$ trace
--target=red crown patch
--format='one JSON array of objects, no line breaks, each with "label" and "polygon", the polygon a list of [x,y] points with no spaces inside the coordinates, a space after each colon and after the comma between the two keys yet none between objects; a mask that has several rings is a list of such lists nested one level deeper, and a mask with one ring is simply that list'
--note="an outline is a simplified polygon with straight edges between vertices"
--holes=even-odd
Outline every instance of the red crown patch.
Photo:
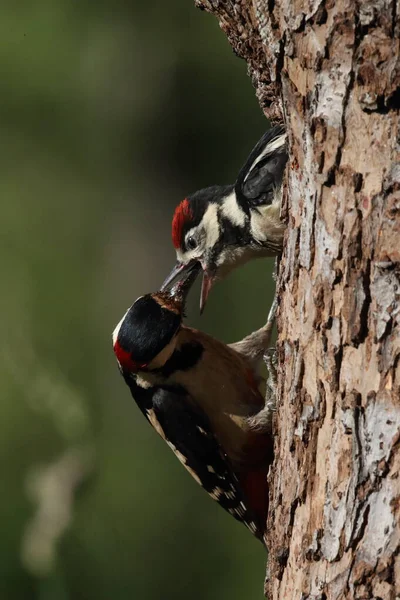
[{"label": "red crown patch", "polygon": [[174,214],[172,222],[172,238],[173,244],[176,249],[180,248],[182,241],[183,228],[185,223],[193,218],[193,214],[190,207],[189,201],[185,198],[177,207]]}]

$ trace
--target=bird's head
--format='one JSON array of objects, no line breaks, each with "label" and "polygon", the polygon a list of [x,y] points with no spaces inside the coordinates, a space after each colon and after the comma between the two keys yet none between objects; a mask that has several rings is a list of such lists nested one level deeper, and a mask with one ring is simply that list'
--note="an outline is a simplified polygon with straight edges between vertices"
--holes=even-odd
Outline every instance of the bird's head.
[{"label": "bird's head", "polygon": [[[173,281],[185,276],[186,270],[191,268],[193,264],[200,263],[203,273],[203,278],[200,302],[200,312],[204,309],[210,291],[216,280],[224,278],[230,271],[255,257],[280,254],[282,248],[284,227],[279,218],[283,175],[287,159],[286,138],[285,129],[281,126],[277,126],[265,133],[253,149],[239,173],[234,185],[209,187],[196,192],[185,199],[176,207],[172,223],[172,238],[178,260],[163,285],[168,285]],[[258,225],[252,226],[252,216],[256,215]]]},{"label": "bird's head", "polygon": [[187,294],[198,274],[200,267],[199,263],[195,263],[186,271],[185,276],[181,278],[168,289],[139,297],[126,313],[113,332],[113,349],[119,363],[123,369],[134,373],[159,369],[166,363],[174,351],[179,331],[181,327]]},{"label": "bird's head", "polygon": [[230,215],[229,210],[232,204],[233,210],[240,211],[239,216],[242,224],[245,220],[245,214],[238,208],[234,197],[233,186],[215,186],[198,191],[185,199],[176,208],[172,222],[172,238],[177,257],[177,262],[162,286],[168,286],[172,282],[181,278],[197,263],[201,266],[203,274],[200,301],[200,312],[204,309],[209,293],[216,280],[225,276],[230,269],[230,259],[234,252],[234,241],[238,239],[237,230],[230,243],[228,235],[231,228],[235,227],[235,215]]}]

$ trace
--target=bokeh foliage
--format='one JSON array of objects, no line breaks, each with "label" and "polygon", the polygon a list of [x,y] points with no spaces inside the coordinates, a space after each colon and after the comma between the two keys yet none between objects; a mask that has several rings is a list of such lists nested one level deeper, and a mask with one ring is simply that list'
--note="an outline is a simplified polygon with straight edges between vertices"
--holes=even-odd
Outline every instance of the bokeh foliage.
[{"label": "bokeh foliage", "polygon": [[[190,191],[210,184],[231,182],[248,152],[267,126],[260,112],[244,63],[234,56],[216,21],[185,0],[147,2],[42,0],[3,1],[0,13],[0,81],[2,234],[0,260],[2,277],[0,445],[2,492],[0,496],[0,600],[221,599],[261,598],[265,555],[260,544],[198,488],[139,413],[119,375],[111,350],[110,334],[123,313],[137,296],[156,289],[175,260],[170,238],[170,220],[174,205]],[[198,316],[196,291],[192,295],[188,321],[227,341],[233,341],[263,323],[271,296],[270,261],[260,261],[241,270],[216,287],[201,321]]]}]

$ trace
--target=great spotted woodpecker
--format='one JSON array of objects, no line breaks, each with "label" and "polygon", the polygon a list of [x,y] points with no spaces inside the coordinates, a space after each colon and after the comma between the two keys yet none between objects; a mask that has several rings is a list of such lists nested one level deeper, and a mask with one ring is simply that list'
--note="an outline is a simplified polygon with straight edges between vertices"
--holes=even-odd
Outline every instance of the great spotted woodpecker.
[{"label": "great spotted woodpecker", "polygon": [[228,346],[204,333],[183,325],[182,320],[186,295],[201,268],[198,263],[185,271],[185,276],[170,289],[140,297],[128,310],[113,333],[113,346],[121,373],[142,413],[197,482],[228,512],[247,526],[256,537],[263,541],[268,505],[267,472],[273,457],[273,442],[271,433],[272,395],[267,403],[258,389],[259,378],[254,370],[270,340],[271,326],[265,326],[236,344]]},{"label": "great spotted woodpecker", "polygon": [[282,249],[284,226],[280,219],[283,174],[287,160],[286,134],[283,126],[276,126],[268,131],[255,146],[241,170],[234,185],[214,186],[200,190],[184,199],[175,210],[172,223],[172,238],[177,256],[177,263],[163,284],[167,285],[181,276],[197,261],[201,263],[203,275],[200,303],[200,312],[204,308],[210,289],[215,281],[224,277],[234,268],[243,264],[253,258],[278,255]]}]

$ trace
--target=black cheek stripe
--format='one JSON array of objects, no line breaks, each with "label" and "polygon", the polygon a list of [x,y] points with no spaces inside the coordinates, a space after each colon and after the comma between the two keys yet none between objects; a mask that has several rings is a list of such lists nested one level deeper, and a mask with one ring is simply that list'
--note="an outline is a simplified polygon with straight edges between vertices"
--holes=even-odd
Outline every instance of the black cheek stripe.
[{"label": "black cheek stripe", "polygon": [[172,355],[162,368],[156,371],[166,377],[168,377],[178,370],[185,371],[190,369],[195,366],[200,359],[204,351],[204,347],[198,341],[193,343],[185,343],[178,349],[174,351]]}]

